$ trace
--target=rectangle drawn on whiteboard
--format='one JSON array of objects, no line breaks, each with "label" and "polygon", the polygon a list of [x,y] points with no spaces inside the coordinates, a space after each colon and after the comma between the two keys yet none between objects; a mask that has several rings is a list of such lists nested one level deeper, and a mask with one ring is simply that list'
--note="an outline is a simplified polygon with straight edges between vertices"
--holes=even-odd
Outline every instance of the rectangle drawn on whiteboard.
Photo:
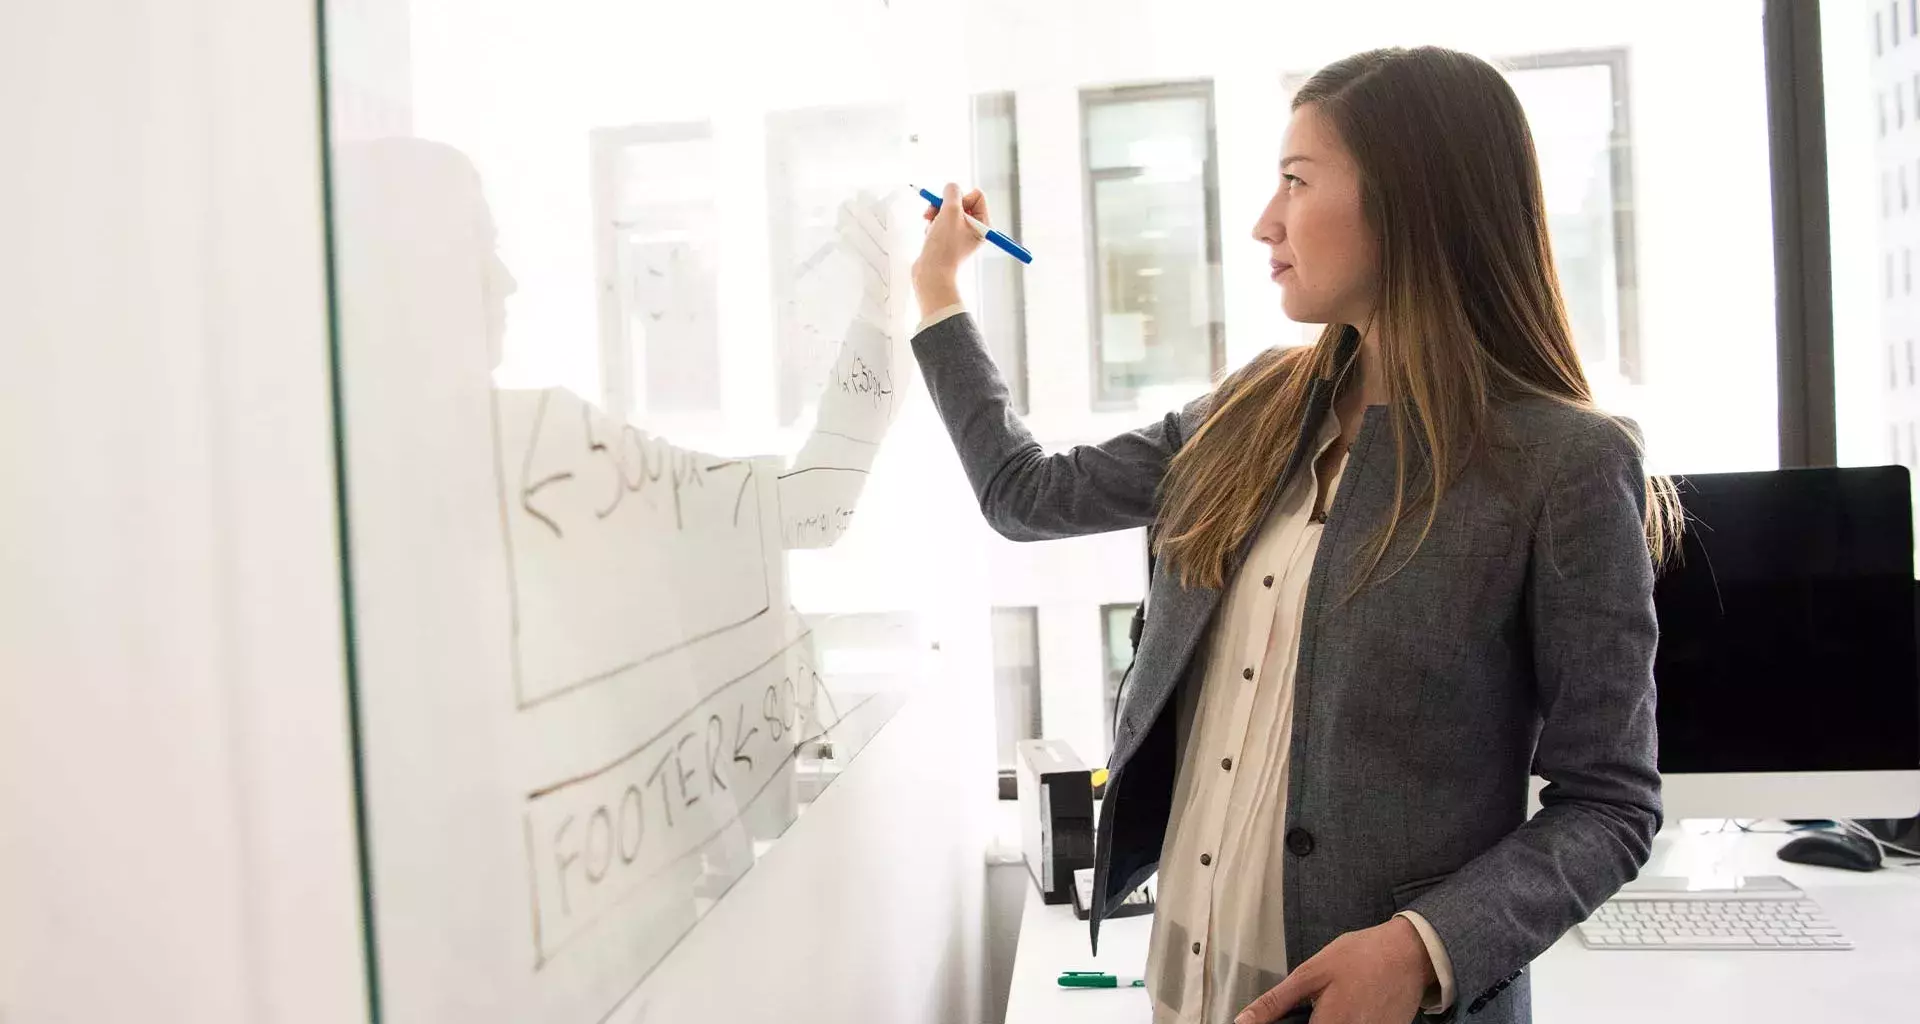
[{"label": "rectangle drawn on whiteboard", "polygon": [[719,459],[677,448],[615,420],[571,392],[556,388],[536,391],[497,390],[498,476],[507,529],[514,607],[514,671],[517,703],[525,709],[592,685],[768,615],[772,601],[753,461]]},{"label": "rectangle drawn on whiteboard", "polygon": [[[801,744],[816,736],[821,686],[806,634],[746,673],[722,685],[617,760],[585,774],[542,787],[527,796],[524,813],[531,860],[537,963],[542,966],[604,915],[673,865],[743,827],[742,818],[788,771]],[[736,835],[744,867],[752,862],[751,841],[758,836]],[[789,807],[772,818],[783,829],[798,811]]]}]

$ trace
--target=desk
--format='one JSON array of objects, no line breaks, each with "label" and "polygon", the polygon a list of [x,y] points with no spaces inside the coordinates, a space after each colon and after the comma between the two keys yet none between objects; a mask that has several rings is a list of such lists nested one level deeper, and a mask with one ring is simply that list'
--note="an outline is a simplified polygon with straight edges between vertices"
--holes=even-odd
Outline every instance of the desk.
[{"label": "desk", "polygon": [[[1851,1024],[1920,1021],[1920,868],[1888,868],[1870,874],[1783,863],[1773,855],[1788,836],[1732,832],[1687,834],[1663,833],[1646,875],[1776,874],[1788,878],[1817,900],[1857,947],[1847,952],[1779,951],[1589,951],[1570,933],[1533,964],[1534,1019],[1541,1024],[1619,1024],[1624,1021],[1735,1022],[1742,1024],[1807,1024],[1831,1021]],[[1151,919],[1142,916],[1102,925],[1102,956],[1088,957],[1086,925],[1065,906],[1046,906],[1029,885],[1005,1024],[1148,1024],[1151,1016],[1145,994],[1137,991],[1061,990],[1056,982],[1061,969],[1082,969],[1136,975],[1143,973]]]}]

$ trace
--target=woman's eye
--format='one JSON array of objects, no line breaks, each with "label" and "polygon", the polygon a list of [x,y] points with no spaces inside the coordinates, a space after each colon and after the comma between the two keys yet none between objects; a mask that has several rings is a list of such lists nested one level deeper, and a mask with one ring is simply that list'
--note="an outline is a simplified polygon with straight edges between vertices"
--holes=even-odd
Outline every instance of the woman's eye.
[{"label": "woman's eye", "polygon": [[1283,185],[1288,191],[1292,191],[1296,187],[1304,183],[1297,176],[1290,174],[1282,174]]}]

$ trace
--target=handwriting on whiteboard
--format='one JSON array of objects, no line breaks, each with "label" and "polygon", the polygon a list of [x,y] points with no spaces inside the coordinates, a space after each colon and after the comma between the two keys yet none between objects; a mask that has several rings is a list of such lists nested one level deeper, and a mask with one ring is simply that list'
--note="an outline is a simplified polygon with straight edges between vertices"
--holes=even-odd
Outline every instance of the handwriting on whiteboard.
[{"label": "handwriting on whiteboard", "polygon": [[532,857],[538,962],[544,964],[597,919],[682,858],[700,852],[764,797],[774,799],[799,747],[819,735],[820,722],[814,706],[822,687],[804,636],[752,670],[722,686],[615,761],[580,776],[545,786],[527,795],[524,815]]},{"label": "handwriting on whiteboard", "polygon": [[521,706],[530,706],[600,681],[765,615],[772,606],[758,484],[763,470],[752,460],[722,459],[686,451],[618,422],[564,389],[496,392],[503,512],[507,522],[514,603],[516,688]]}]

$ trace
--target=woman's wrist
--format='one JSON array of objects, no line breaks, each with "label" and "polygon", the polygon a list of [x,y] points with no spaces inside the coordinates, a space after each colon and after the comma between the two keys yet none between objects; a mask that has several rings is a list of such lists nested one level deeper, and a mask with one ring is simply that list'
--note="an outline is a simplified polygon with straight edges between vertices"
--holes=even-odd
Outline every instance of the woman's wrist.
[{"label": "woman's wrist", "polygon": [[962,302],[956,282],[948,280],[915,281],[915,291],[922,318],[927,317],[938,311]]},{"label": "woman's wrist", "polygon": [[1415,975],[1420,978],[1423,988],[1439,984],[1438,971],[1424,939],[1415,925],[1406,917],[1397,915],[1388,922],[1394,933],[1400,962]]}]

